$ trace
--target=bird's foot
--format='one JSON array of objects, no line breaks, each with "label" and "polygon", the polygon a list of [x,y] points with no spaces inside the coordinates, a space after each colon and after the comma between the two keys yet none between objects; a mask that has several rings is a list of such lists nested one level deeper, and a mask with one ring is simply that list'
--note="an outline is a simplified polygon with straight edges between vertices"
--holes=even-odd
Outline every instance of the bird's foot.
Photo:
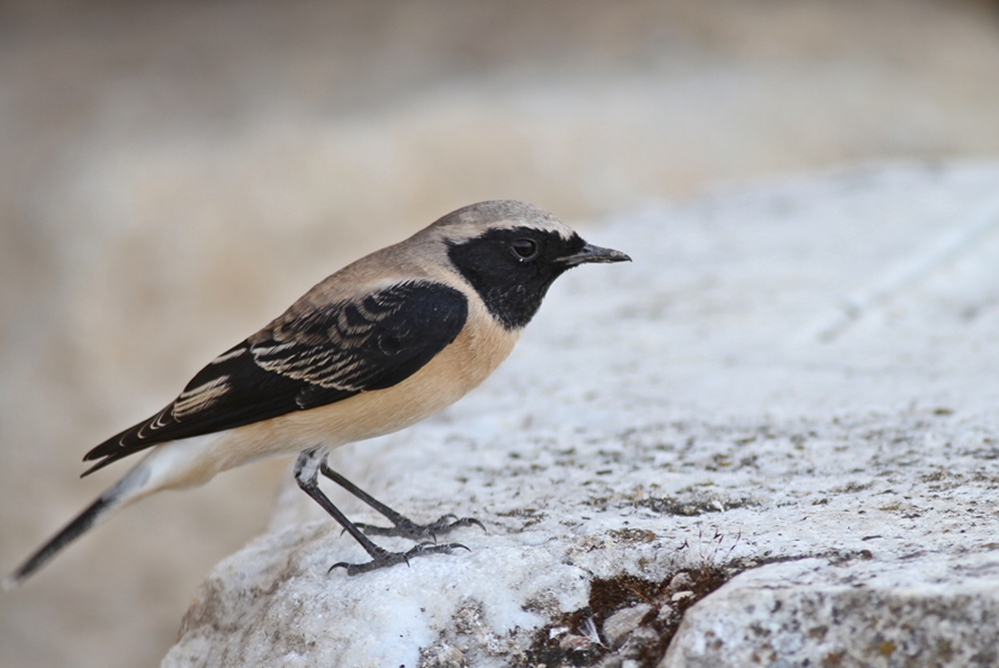
[{"label": "bird's foot", "polygon": [[433,554],[452,554],[455,549],[464,549],[470,551],[470,549],[464,545],[456,543],[444,544],[439,544],[424,542],[405,552],[390,552],[380,549],[373,557],[372,561],[359,564],[353,564],[345,562],[339,562],[330,567],[328,574],[338,568],[344,568],[347,574],[351,576],[402,563],[409,565],[409,558]]},{"label": "bird's foot", "polygon": [[446,514],[434,522],[424,525],[419,525],[407,518],[401,516],[393,518],[394,526],[390,527],[382,527],[361,523],[354,524],[367,535],[390,536],[398,536],[416,540],[429,538],[436,542],[437,534],[445,534],[457,528],[474,525],[485,531],[484,525],[477,519],[468,517],[460,518],[453,514]]}]

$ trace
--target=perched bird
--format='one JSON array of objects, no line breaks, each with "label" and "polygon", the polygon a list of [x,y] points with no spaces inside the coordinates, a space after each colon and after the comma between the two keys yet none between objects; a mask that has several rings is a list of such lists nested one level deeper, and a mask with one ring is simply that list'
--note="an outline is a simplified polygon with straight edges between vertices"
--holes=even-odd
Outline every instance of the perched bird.
[{"label": "perched bird", "polygon": [[[334,564],[353,574],[403,562],[418,555],[449,552],[463,545],[422,542],[407,552],[391,553],[373,543],[364,533],[426,539],[478,520],[447,515],[432,524],[418,525],[369,496],[326,465],[327,453],[338,446],[400,430],[445,408],[479,385],[507,356],[555,279],[575,265],[631,260],[625,253],[590,245],[552,215],[529,204],[515,201],[486,201],[454,211],[404,241],[364,257],[322,280],[269,325],[220,355],[198,372],[174,401],[148,419],[106,440],[86,454],[84,461],[96,461],[83,476],[136,452],[149,451],[137,464],[4,581],[7,590],[20,584],[65,546],[124,506],[161,490],[201,485],[222,471],[265,457],[300,453],[293,469],[298,485],[362,545],[372,560],[361,564]],[[391,529],[352,524],[330,501],[317,485],[319,472],[356,495],[390,520]]]}]

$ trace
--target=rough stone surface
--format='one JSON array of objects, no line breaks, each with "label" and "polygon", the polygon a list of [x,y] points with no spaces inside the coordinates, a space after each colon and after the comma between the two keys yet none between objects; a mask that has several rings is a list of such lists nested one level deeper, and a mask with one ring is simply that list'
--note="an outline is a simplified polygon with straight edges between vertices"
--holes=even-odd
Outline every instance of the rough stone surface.
[{"label": "rough stone surface", "polygon": [[610,647],[615,648],[619,647],[624,639],[640,626],[644,617],[652,610],[653,606],[647,603],[642,603],[635,606],[619,610],[611,615],[604,623],[602,627],[602,638]]},{"label": "rough stone surface", "polygon": [[[488,529],[464,528],[452,536],[473,550],[354,577],[326,570],[338,560],[363,560],[364,554],[292,486],[286,487],[269,532],[220,564],[203,585],[163,666],[310,665],[366,666],[661,665],[986,665],[999,649],[996,627],[997,520],[999,359],[999,166],[901,167],[830,174],[757,191],[716,195],[685,207],[627,215],[589,235],[594,242],[627,250],[634,264],[583,268],[561,280],[508,363],[479,390],[442,415],[403,433],[338,450],[334,465],[385,502],[417,519],[431,520],[446,512],[478,516]],[[615,612],[644,603],[652,607],[630,636],[609,644],[600,631]],[[333,499],[359,522],[380,518],[337,493]],[[406,548],[407,541],[386,538],[387,547]],[[668,634],[680,625],[666,659]]]},{"label": "rough stone surface", "polygon": [[999,555],[991,551],[963,556],[921,555],[891,563],[867,560],[830,568],[828,561],[810,559],[766,566],[739,576],[687,614],[660,668],[748,666],[996,666],[999,658]]}]

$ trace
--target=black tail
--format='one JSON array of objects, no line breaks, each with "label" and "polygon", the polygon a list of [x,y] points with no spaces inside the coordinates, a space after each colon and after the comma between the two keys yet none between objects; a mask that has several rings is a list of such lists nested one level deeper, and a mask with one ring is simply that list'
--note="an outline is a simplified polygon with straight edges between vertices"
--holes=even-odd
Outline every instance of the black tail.
[{"label": "black tail", "polygon": [[8,591],[17,587],[28,577],[36,571],[63,548],[95,525],[100,519],[121,502],[121,496],[112,494],[113,489],[104,494],[82,512],[55,536],[44,545],[3,581],[3,588]]}]

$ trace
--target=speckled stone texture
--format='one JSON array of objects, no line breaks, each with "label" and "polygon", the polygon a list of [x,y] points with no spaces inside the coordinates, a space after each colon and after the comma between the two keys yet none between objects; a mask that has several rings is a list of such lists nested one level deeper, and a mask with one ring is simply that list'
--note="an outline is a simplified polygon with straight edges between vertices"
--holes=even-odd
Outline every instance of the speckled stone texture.
[{"label": "speckled stone texture", "polygon": [[765,566],[739,576],[687,614],[660,668],[761,666],[976,666],[996,666],[999,658],[999,562],[992,553],[965,556],[918,555],[890,564],[868,560],[831,567],[826,560],[809,560]]},{"label": "speckled stone texture", "polygon": [[[631,213],[585,232],[588,240],[630,252],[634,264],[581,268],[558,283],[508,362],[483,387],[440,416],[405,432],[336,451],[334,466],[387,503],[421,521],[449,512],[477,516],[488,529],[463,528],[452,536],[472,551],[414,559],[412,564],[354,577],[326,570],[337,561],[363,559],[365,554],[292,485],[287,485],[268,532],[220,564],[203,584],[163,665],[178,666],[732,666],[992,666],[999,648],[999,545],[997,541],[999,361],[999,166],[899,167],[827,174],[758,190],[714,195],[680,208]],[[379,522],[371,511],[332,489],[335,500],[357,521]],[[410,544],[393,538],[382,543],[397,550]]]}]

